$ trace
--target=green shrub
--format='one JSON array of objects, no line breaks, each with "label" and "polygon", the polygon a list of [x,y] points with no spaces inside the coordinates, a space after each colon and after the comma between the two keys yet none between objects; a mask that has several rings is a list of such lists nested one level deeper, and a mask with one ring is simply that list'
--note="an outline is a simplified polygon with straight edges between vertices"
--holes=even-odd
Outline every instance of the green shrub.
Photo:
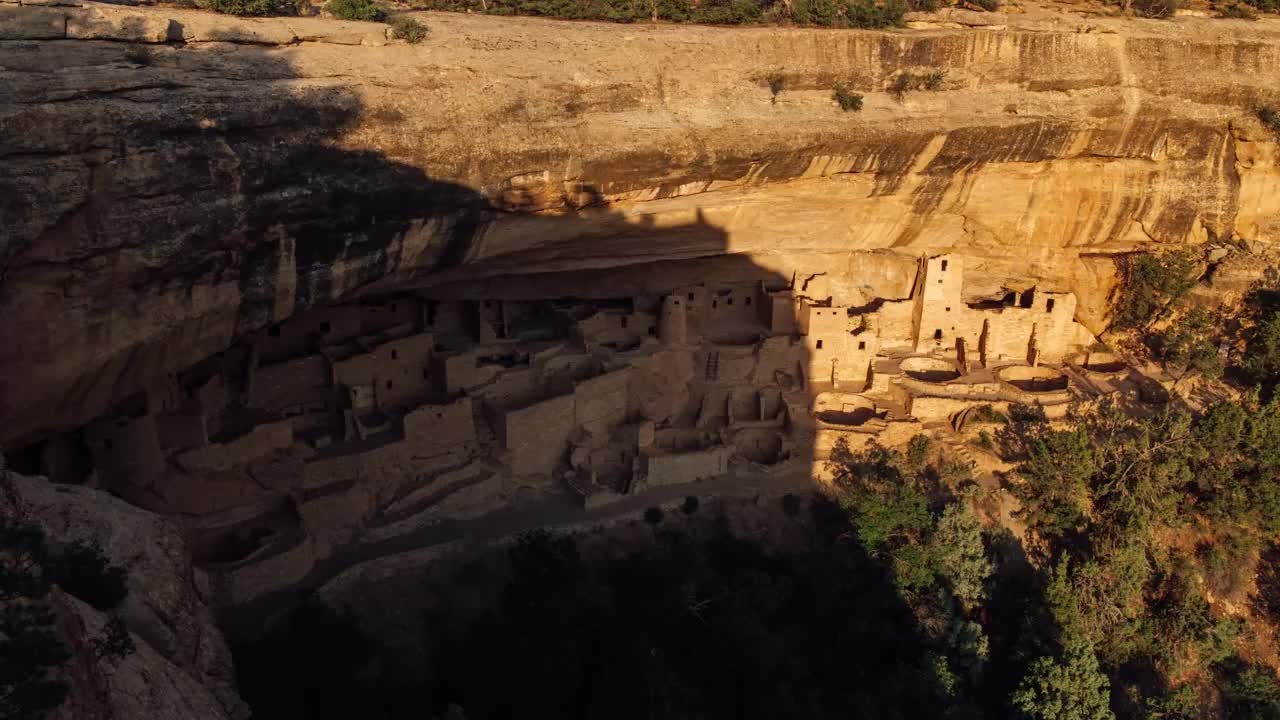
[{"label": "green shrub", "polygon": [[294,14],[292,6],[276,0],[197,0],[198,7],[220,13],[241,16],[265,16]]},{"label": "green shrub", "polygon": [[850,91],[842,85],[838,85],[834,88],[832,97],[844,112],[856,112],[862,110],[863,99],[862,95]]},{"label": "green shrub", "polygon": [[980,422],[998,424],[1007,424],[1009,420],[1004,414],[996,410],[989,404],[985,404],[976,407],[973,414],[974,419]]},{"label": "green shrub", "polygon": [[689,18],[692,22],[710,24],[730,25],[753,24],[761,21],[764,10],[763,6],[755,0],[706,0],[693,7],[689,14]]},{"label": "green shrub", "polygon": [[924,12],[932,12],[938,10],[941,5],[940,0],[907,0],[908,7],[911,11]]},{"label": "green shrub", "polygon": [[908,442],[905,459],[908,467],[914,472],[922,472],[931,458],[933,442],[927,435],[920,433],[911,437]]},{"label": "green shrub", "polygon": [[1250,5],[1260,11],[1269,12],[1280,12],[1280,0],[1244,0]]},{"label": "green shrub", "polygon": [[985,11],[992,12],[996,11],[1000,6],[999,0],[973,0],[974,3],[985,10]]},{"label": "green shrub", "polygon": [[976,442],[977,446],[985,450],[989,451],[994,449],[995,445],[993,436],[987,430],[983,430],[979,432]]},{"label": "green shrub", "polygon": [[792,16],[797,23],[809,25],[832,26],[838,19],[841,7],[837,0],[794,0],[792,7]]},{"label": "green shrub", "polygon": [[1200,699],[1195,687],[1191,684],[1184,684],[1176,689],[1156,697],[1148,697],[1146,703],[1147,717],[1156,720],[1199,720],[1203,715]]},{"label": "green shrub", "polygon": [[1226,19],[1234,19],[1257,20],[1257,16],[1255,12],[1245,4],[1233,3],[1224,7],[1218,8],[1216,17]]},{"label": "green shrub", "polygon": [[1177,9],[1178,5],[1177,0],[1133,0],[1131,6],[1137,14],[1143,17],[1161,19],[1173,17]]},{"label": "green shrub", "polygon": [[411,44],[415,44],[421,42],[426,36],[428,30],[426,26],[413,18],[401,15],[394,18],[390,24],[396,38],[402,39]]},{"label": "green shrub", "polygon": [[798,24],[837,27],[872,28],[902,27],[907,9],[906,0],[886,0],[881,5],[872,0],[794,0],[789,8],[774,0],[410,0],[416,8],[462,12],[480,12],[497,15],[531,15],[557,18],[627,22],[642,20],[659,20],[668,22],[737,25],[784,21],[788,19]]},{"label": "green shrub", "polygon": [[1280,685],[1273,670],[1267,666],[1249,664],[1237,656],[1225,661],[1215,668],[1219,677],[1219,687],[1223,697],[1223,703],[1230,717],[1267,719],[1280,717]]},{"label": "green shrub", "polygon": [[699,498],[695,496],[687,496],[682,504],[681,509],[687,515],[692,515],[698,511],[700,504]]},{"label": "green shrub", "polygon": [[328,0],[324,7],[329,12],[339,19],[355,21],[378,21],[384,17],[384,11],[372,0]]},{"label": "green shrub", "polygon": [[1188,251],[1171,251],[1159,255],[1143,254],[1126,258],[1121,263],[1121,286],[1113,317],[1113,325],[1119,329],[1145,329],[1161,316],[1166,308],[1178,302],[1188,294],[1198,280],[1194,275],[1196,263],[1193,257]]},{"label": "green shrub", "polygon": [[887,91],[901,103],[907,91],[916,91],[920,90],[935,91],[942,89],[947,74],[942,71],[935,71],[924,74],[916,74],[904,72],[897,75]]},{"label": "green shrub", "polygon": [[870,0],[847,0],[844,16],[844,25],[853,28],[878,29],[903,26],[907,7],[904,0],[887,0],[881,5],[877,5]]}]

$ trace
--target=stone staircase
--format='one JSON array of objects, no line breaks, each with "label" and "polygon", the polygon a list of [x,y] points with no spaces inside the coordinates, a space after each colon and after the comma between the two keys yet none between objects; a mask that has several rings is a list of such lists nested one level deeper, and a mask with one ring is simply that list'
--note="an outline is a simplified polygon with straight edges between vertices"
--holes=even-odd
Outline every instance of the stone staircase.
[{"label": "stone staircase", "polygon": [[707,353],[704,374],[705,381],[714,382],[718,380],[719,356],[719,351],[712,351]]}]

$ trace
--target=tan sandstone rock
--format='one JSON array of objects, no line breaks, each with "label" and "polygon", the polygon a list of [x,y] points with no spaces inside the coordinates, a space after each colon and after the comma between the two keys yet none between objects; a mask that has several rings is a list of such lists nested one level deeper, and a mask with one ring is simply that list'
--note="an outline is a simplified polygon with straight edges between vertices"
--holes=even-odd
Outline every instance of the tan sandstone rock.
[{"label": "tan sandstone rock", "polygon": [[[1095,333],[1104,328],[1115,255],[1156,246],[1232,239],[1266,248],[1280,236],[1278,142],[1250,113],[1260,103],[1280,104],[1273,78],[1280,59],[1280,20],[1236,23],[1189,17],[1159,23],[1107,17],[1082,18],[1029,6],[1016,15],[944,13],[957,27],[884,32],[564,23],[538,19],[429,14],[430,37],[420,45],[387,44],[380,25],[291,18],[241,19],[171,8],[119,8],[86,3],[83,8],[3,6],[0,38],[28,41],[0,47],[0,92],[0,261],[7,289],[0,303],[0,439],[19,444],[53,430],[75,428],[161,377],[227,348],[234,338],[300,310],[367,291],[479,282],[506,289],[527,273],[576,270],[603,274],[658,261],[740,258],[781,277],[831,271],[833,286],[874,297],[902,297],[921,253],[956,251],[972,258],[971,287],[992,291],[1012,282],[1078,294],[1078,318]],[[187,44],[158,48],[145,67],[126,62],[124,40],[180,39]],[[940,91],[890,92],[898,76],[945,71]],[[862,112],[842,113],[830,98],[836,82],[864,95]]]},{"label": "tan sandstone rock", "polygon": [[[211,705],[198,696],[211,697],[216,714],[151,714],[143,712],[111,715],[118,718],[165,717],[207,717],[246,718],[247,712],[236,691],[231,655],[207,606],[196,590],[188,551],[176,528],[167,520],[92,488],[52,484],[42,478],[31,478],[9,473],[4,483],[6,497],[16,515],[43,528],[53,542],[89,541],[98,543],[112,564],[127,569],[129,593],[121,611],[131,631],[140,642],[139,663],[147,667],[163,666],[163,671],[155,675],[156,688],[147,691],[145,678],[152,676],[141,668],[108,683],[111,694],[122,693],[112,704],[122,710],[143,710],[151,703],[192,703],[193,710]],[[102,615],[72,599],[66,607],[85,627],[101,625]],[[171,689],[192,696],[188,699],[164,697]]]}]

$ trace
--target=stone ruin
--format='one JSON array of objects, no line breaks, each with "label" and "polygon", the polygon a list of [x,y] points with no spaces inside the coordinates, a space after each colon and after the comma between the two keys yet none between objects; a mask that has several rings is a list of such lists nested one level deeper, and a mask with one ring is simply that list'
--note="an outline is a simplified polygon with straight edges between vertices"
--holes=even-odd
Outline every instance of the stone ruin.
[{"label": "stone ruin", "polygon": [[41,469],[60,480],[92,480],[139,506],[180,518],[221,602],[236,605],[293,583],[347,544],[389,539],[451,518],[474,517],[520,500],[521,493],[570,498],[587,513],[664,486],[689,486],[702,481],[745,482],[794,473],[827,478],[826,460],[838,442],[856,449],[874,440],[890,445],[951,421],[978,405],[1032,404],[1060,414],[1075,392],[1092,389],[1123,367],[1114,357],[1085,352],[1095,340],[1073,317],[1076,297],[1069,292],[1009,291],[998,298],[965,298],[963,255],[923,257],[912,295],[854,308],[829,295],[822,275],[780,287],[761,282],[702,282],[656,296],[555,300],[437,299],[424,294],[365,300],[302,312],[165,381],[74,433],[41,444]]}]

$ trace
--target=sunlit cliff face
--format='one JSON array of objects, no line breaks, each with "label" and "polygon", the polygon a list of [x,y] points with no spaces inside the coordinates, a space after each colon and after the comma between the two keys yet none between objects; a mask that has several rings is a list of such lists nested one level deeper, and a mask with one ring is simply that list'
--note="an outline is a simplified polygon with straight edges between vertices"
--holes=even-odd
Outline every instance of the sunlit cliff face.
[{"label": "sunlit cliff face", "polygon": [[[0,425],[10,445],[81,425],[162,375],[189,366],[302,309],[366,293],[489,281],[518,286],[530,274],[735,253],[782,278],[825,272],[849,304],[908,296],[919,254],[963,248],[976,295],[1035,285],[1077,293],[1077,317],[1095,333],[1103,327],[1115,253],[1165,243],[1237,240],[1268,244],[1277,232],[1275,141],[1249,113],[1275,97],[1269,74],[1278,54],[1275,22],[1219,24],[1190,18],[1163,24],[1027,12],[996,28],[931,28],[886,33],[579,25],[445,15],[433,18],[431,43],[388,45],[382,26],[291,20],[240,21],[185,10],[97,7],[8,8],[15,41],[0,49],[10,90],[2,107],[5,308]],[[888,92],[897,76],[944,72],[938,91]],[[843,113],[829,97],[837,80],[865,96],[862,112]],[[120,39],[150,46],[150,64],[126,63]],[[721,240],[709,244],[689,230],[710,227]]]}]

